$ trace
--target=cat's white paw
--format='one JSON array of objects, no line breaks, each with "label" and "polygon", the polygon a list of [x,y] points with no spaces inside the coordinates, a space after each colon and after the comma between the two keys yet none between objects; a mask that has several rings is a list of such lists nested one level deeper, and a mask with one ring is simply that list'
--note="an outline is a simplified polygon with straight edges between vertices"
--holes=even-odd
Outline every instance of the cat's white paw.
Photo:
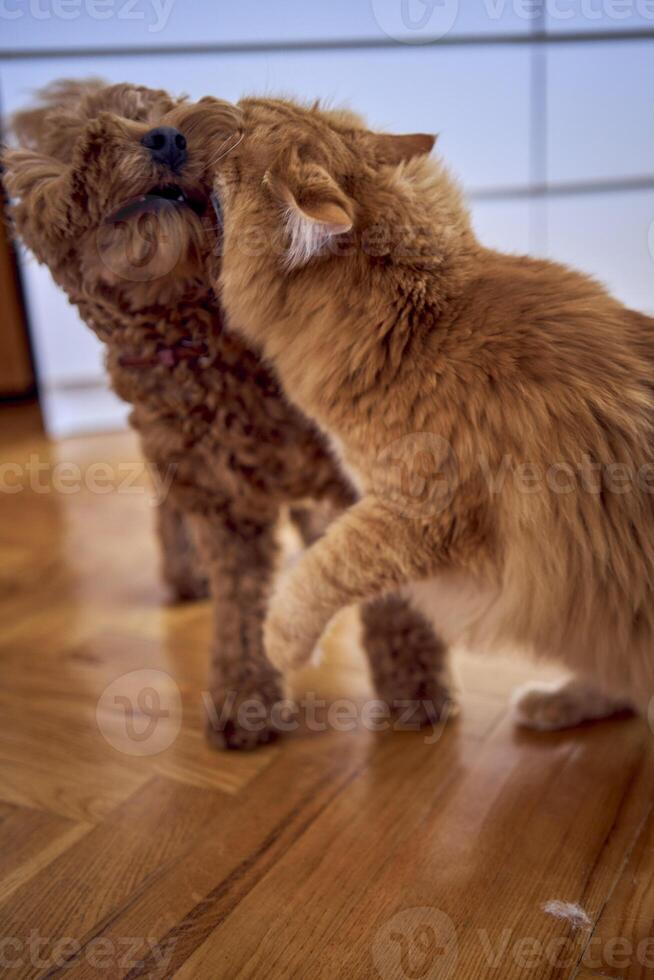
[{"label": "cat's white paw", "polygon": [[586,685],[573,680],[562,683],[532,683],[525,685],[514,692],[512,704],[515,721],[519,726],[541,731],[554,731],[576,726],[584,722],[598,720],[631,709],[625,701],[611,698]]}]

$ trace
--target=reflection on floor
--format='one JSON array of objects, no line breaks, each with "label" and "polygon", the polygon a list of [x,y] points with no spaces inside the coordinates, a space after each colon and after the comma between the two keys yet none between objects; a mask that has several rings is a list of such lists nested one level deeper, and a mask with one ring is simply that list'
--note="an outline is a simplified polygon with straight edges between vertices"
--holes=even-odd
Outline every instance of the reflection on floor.
[{"label": "reflection on floor", "polygon": [[[458,656],[462,715],[435,733],[375,733],[359,721],[325,731],[297,732],[275,746],[247,755],[216,753],[203,741],[201,696],[206,664],[210,609],[206,603],[169,607],[157,575],[152,499],[131,434],[69,440],[53,446],[2,412],[0,429],[17,433],[0,453],[0,937],[0,960],[11,976],[129,976],[208,978],[488,978],[649,977],[654,975],[654,757],[652,733],[643,720],[616,721],[557,735],[527,735],[513,730],[507,707],[513,685],[542,672],[525,663]],[[355,615],[347,614],[337,623],[326,645],[324,662],[294,679],[294,693],[331,703],[343,697],[362,708],[371,691],[357,644]],[[175,710],[160,714],[154,747],[142,738],[152,702],[139,703],[136,690],[173,699]],[[579,904],[589,918],[576,925],[543,910],[550,901]]]}]

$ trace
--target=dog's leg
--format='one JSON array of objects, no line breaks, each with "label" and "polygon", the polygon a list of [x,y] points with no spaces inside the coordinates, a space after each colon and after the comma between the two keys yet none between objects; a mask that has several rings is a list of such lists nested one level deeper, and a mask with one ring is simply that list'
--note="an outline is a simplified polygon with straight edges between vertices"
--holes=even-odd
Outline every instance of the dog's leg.
[{"label": "dog's leg", "polygon": [[210,741],[219,748],[243,749],[269,742],[274,736],[274,707],[282,697],[278,673],[265,656],[262,629],[277,553],[275,522],[237,518],[225,512],[193,515],[194,531],[209,574],[214,606],[214,626],[208,696],[204,699],[208,717],[207,731]]},{"label": "dog's leg", "polygon": [[471,530],[465,540],[453,514],[442,513],[429,526],[401,515],[373,496],[362,499],[332,524],[324,536],[311,547],[281,582],[272,598],[265,628],[266,649],[271,661],[281,669],[298,667],[309,660],[313,649],[330,619],[342,608],[353,603],[381,596],[410,581],[466,561],[479,545],[471,539],[474,522],[467,522]]},{"label": "dog's leg", "polygon": [[190,600],[206,598],[209,594],[209,582],[191,535],[187,518],[179,507],[173,502],[169,494],[158,504],[157,515],[157,529],[160,545],[162,574],[175,600]]},{"label": "dog's leg", "polygon": [[577,676],[561,682],[549,683],[530,683],[516,690],[513,697],[513,707],[516,723],[522,727],[543,731],[551,731],[575,726],[583,722],[600,720],[616,714],[633,710],[633,706],[624,699],[609,695],[602,692],[590,682]]},{"label": "dog's leg", "polygon": [[430,623],[401,596],[390,595],[364,604],[361,609],[362,643],[369,661],[372,678],[377,696],[387,703],[393,715],[407,717],[412,724],[428,725],[456,713],[456,705],[450,690],[447,646],[434,632]]}]

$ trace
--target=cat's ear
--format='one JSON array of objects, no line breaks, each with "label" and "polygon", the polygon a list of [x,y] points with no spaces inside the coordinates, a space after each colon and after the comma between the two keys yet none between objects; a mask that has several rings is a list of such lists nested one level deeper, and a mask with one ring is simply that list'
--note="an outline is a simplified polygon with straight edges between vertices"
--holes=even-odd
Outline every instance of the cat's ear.
[{"label": "cat's ear", "polygon": [[317,164],[302,163],[290,169],[283,175],[270,170],[266,172],[263,182],[280,208],[280,213],[289,237],[286,264],[289,269],[301,267],[322,251],[330,240],[351,230],[354,222],[355,210],[354,204],[325,169]]},{"label": "cat's ear", "polygon": [[438,139],[436,135],[422,133],[406,134],[386,134],[372,133],[368,135],[372,143],[376,157],[381,164],[398,165],[415,157],[428,155]]}]

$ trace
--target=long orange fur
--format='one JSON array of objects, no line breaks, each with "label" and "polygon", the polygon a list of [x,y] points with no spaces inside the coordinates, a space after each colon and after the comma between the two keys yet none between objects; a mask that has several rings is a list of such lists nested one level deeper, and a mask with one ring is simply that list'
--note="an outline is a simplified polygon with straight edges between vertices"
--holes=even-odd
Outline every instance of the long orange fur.
[{"label": "long orange fur", "polygon": [[451,639],[490,649],[513,647],[563,663],[574,676],[561,687],[521,692],[518,719],[534,727],[556,728],[631,706],[645,711],[654,692],[654,320],[622,305],[593,279],[555,263],[485,249],[475,237],[461,192],[440,162],[427,155],[433,141],[422,135],[398,137],[370,132],[354,117],[281,100],[252,99],[239,102],[241,141],[216,167],[216,185],[224,211],[223,265],[216,283],[231,325],[274,367],[289,397],[328,434],[362,495],[277,587],[266,622],[267,651],[274,665],[284,669],[304,663],[330,619],[341,607],[402,587]]}]

